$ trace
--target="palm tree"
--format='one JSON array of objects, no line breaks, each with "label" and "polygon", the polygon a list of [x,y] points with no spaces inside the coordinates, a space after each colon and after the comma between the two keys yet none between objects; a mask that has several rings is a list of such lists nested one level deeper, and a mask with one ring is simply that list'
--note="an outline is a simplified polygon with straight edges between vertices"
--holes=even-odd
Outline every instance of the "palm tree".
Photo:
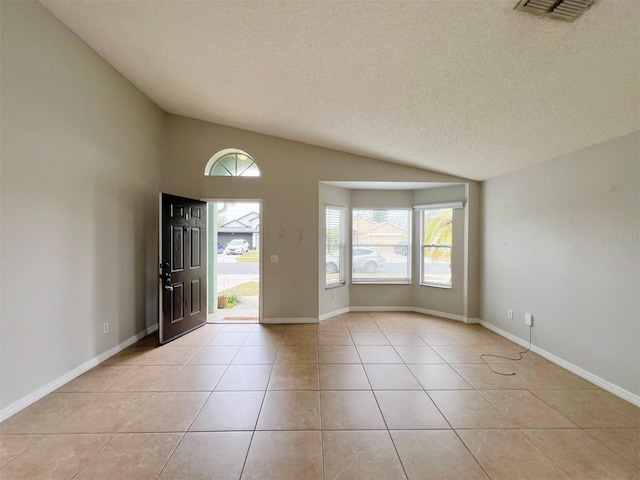
[{"label": "palm tree", "polygon": [[424,233],[424,245],[432,245],[436,248],[432,248],[431,256],[434,261],[438,261],[441,257],[449,261],[451,257],[452,233],[452,216],[453,210],[449,208],[437,210],[426,210],[424,213],[424,222],[425,226]]}]

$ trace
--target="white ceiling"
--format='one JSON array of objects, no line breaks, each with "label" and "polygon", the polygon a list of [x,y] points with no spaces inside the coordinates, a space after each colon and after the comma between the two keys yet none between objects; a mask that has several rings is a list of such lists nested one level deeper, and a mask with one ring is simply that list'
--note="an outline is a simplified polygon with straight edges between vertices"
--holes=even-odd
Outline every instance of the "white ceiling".
[{"label": "white ceiling", "polygon": [[640,2],[636,0],[602,0],[573,24],[512,11],[517,0],[329,1],[250,0],[246,1],[40,0],[42,4],[165,111],[234,127],[479,180],[491,178],[640,129]]}]

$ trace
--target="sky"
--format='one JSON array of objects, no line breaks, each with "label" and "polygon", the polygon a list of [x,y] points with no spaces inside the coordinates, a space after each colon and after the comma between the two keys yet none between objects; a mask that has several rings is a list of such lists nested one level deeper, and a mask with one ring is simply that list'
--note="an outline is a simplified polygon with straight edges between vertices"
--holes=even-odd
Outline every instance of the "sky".
[{"label": "sky", "polygon": [[223,203],[228,207],[222,214],[229,221],[239,218],[251,212],[255,212],[260,213],[260,204],[254,202],[218,202],[218,209],[222,207]]}]

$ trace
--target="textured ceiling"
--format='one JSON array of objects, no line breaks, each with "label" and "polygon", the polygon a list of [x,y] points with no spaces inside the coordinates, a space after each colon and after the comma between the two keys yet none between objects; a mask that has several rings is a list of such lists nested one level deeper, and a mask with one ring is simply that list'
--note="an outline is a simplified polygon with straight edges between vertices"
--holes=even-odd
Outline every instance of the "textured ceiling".
[{"label": "textured ceiling", "polygon": [[571,24],[512,11],[517,0],[351,1],[134,1],[120,0],[80,1],[40,0],[42,4],[166,112],[478,180],[490,178],[640,129],[640,2],[636,0],[601,0],[579,20]]}]

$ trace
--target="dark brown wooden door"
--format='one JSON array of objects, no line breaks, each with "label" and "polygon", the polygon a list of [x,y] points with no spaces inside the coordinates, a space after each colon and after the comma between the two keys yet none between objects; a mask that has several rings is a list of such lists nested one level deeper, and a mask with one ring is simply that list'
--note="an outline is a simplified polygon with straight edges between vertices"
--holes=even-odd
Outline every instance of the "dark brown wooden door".
[{"label": "dark brown wooden door", "polygon": [[161,261],[160,290],[161,302],[159,325],[159,338],[161,344],[168,342],[206,323],[207,316],[206,299],[207,286],[206,257],[206,223],[206,202],[165,194],[161,194],[160,243]]}]

